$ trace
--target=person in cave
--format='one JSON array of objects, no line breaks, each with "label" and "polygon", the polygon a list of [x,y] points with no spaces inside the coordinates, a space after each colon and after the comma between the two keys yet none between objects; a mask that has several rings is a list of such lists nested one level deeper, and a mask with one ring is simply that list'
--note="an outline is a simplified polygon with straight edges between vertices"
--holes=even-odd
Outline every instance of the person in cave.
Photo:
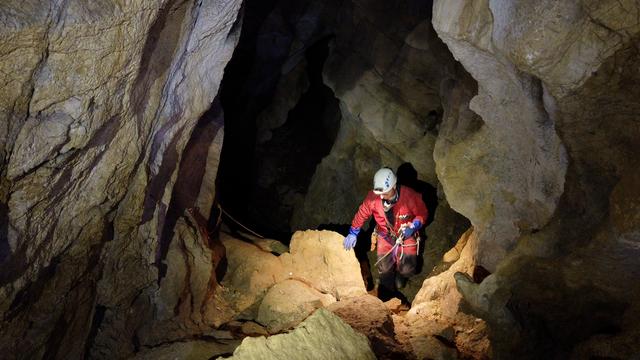
[{"label": "person in cave", "polygon": [[428,211],[421,195],[412,189],[403,185],[396,186],[397,178],[393,170],[387,167],[383,167],[374,174],[373,190],[369,191],[364,200],[361,204],[352,221],[349,233],[343,241],[343,245],[346,250],[354,249],[358,234],[366,221],[373,216],[376,225],[372,239],[372,247],[376,244],[378,260],[376,264],[379,274],[378,298],[386,300],[398,294],[398,289],[403,288],[409,276],[415,274],[418,252],[418,231],[428,219]]}]

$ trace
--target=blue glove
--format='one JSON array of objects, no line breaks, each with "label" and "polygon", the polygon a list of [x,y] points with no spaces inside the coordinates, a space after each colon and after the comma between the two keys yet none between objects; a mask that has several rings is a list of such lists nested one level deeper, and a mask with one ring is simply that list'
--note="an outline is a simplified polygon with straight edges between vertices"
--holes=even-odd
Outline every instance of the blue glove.
[{"label": "blue glove", "polygon": [[406,239],[411,237],[414,233],[416,231],[422,226],[422,224],[419,219],[414,219],[414,221],[408,226],[403,230],[403,237]]},{"label": "blue glove", "polygon": [[350,229],[349,235],[346,236],[344,240],[343,245],[345,250],[349,250],[355,247],[357,240],[357,236],[360,231],[360,228],[356,228],[352,227]]}]

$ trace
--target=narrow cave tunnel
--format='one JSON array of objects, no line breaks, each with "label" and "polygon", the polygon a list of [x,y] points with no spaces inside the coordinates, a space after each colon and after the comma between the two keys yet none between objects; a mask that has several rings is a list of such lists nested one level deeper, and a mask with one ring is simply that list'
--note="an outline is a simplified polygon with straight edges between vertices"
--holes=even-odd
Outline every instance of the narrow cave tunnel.
[{"label": "narrow cave tunnel", "polygon": [[[285,64],[290,58],[283,58],[280,67],[288,65],[302,68],[305,86],[298,99],[273,99],[273,96],[294,94],[296,89],[285,89],[287,93],[275,94],[278,77],[270,73],[263,74],[264,78],[248,80],[266,84],[271,78],[274,83],[258,96],[271,100],[261,103],[253,93],[258,85],[248,82],[244,88],[226,84],[242,83],[246,68],[264,61],[255,54],[253,58],[244,59],[242,53],[231,59],[221,86],[221,101],[225,116],[225,141],[222,148],[220,166],[217,179],[220,203],[236,222],[229,221],[231,226],[246,226],[258,233],[288,243],[292,230],[289,224],[295,202],[303,198],[317,166],[322,158],[329,154],[340,125],[340,112],[338,102],[331,89],[322,82],[322,68],[327,57],[332,36],[328,35],[296,53],[298,64]],[[269,110],[273,102],[298,101],[286,114],[285,119],[269,118]],[[281,69],[272,64],[271,70],[280,75]],[[245,47],[242,36],[238,48]],[[252,8],[248,3],[247,11]]]},{"label": "narrow cave tunnel", "polygon": [[[640,310],[640,173],[636,153],[640,143],[639,5],[612,0],[555,2],[332,0],[226,0],[58,2],[46,8],[11,0],[0,5],[0,80],[2,95],[0,102],[0,353],[17,359],[210,358],[285,358],[446,359],[639,358]],[[410,212],[424,201],[429,213],[418,232],[422,238],[413,270],[413,253],[399,246],[378,254],[372,244],[373,222],[363,224],[354,244],[346,245],[351,222],[368,193],[382,209],[395,205],[371,194],[374,174],[384,165],[394,169],[401,195],[412,194]],[[393,279],[378,274],[391,253]],[[382,296],[382,284],[394,290]],[[398,213],[398,220],[418,215]],[[410,275],[399,276],[407,263]]]}]

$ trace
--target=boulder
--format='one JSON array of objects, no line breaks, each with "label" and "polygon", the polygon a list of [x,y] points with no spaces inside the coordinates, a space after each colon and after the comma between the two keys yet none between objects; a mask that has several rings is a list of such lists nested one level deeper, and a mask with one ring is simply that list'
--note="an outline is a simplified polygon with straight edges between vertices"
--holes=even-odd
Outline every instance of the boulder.
[{"label": "boulder", "polygon": [[343,247],[343,235],[330,231],[323,231],[307,230],[294,233],[290,245],[290,254],[283,254],[281,257],[284,267],[289,270],[288,277],[308,283],[314,288],[323,293],[332,295],[338,300],[349,297],[367,294],[361,274],[359,264],[353,251],[345,251]]},{"label": "boulder", "polygon": [[333,313],[324,309],[319,309],[288,334],[281,334],[268,337],[245,338],[229,359],[239,360],[244,359],[280,359],[284,360],[299,359],[353,359],[357,360],[376,359],[374,354],[366,337],[358,333]]},{"label": "boulder", "polygon": [[354,329],[368,338],[371,344],[377,359],[384,359],[413,358],[409,349],[404,347],[396,340],[394,328],[394,323],[391,317],[391,313],[384,303],[376,297],[369,295],[346,299],[332,304],[327,307],[327,310],[331,311],[337,315]]},{"label": "boulder", "polygon": [[[413,350],[418,357],[455,358],[459,355],[463,357],[490,358],[491,350],[487,328],[485,321],[470,313],[467,308],[468,304],[465,295],[471,297],[468,293],[463,293],[460,289],[458,278],[464,275],[465,280],[473,275],[476,263],[474,257],[477,250],[478,240],[476,232],[470,228],[460,239],[455,247],[461,250],[459,258],[444,272],[426,279],[414,300],[405,320]],[[481,314],[488,314],[487,310]]]},{"label": "boulder", "polygon": [[293,327],[298,324],[316,310],[321,307],[325,307],[336,301],[332,295],[319,293],[321,292],[299,281],[293,280],[284,280],[271,287],[260,303],[257,316],[255,320],[259,323],[265,325],[269,333],[274,334]]},{"label": "boulder", "polygon": [[236,317],[252,320],[256,318],[260,304],[269,289],[274,285],[287,277],[287,272],[280,259],[269,252],[263,250],[255,245],[232,237],[222,232],[220,237],[227,250],[228,270],[221,282],[221,288],[214,298],[213,310],[214,323],[218,326]]}]

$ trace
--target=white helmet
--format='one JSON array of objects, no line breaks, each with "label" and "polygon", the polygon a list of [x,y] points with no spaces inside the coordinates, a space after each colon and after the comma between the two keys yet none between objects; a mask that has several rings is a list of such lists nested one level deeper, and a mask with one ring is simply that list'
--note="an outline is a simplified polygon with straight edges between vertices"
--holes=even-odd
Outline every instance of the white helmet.
[{"label": "white helmet", "polygon": [[374,177],[374,181],[373,192],[378,195],[385,193],[392,189],[396,184],[396,177],[394,173],[390,168],[384,167],[377,171]]}]

